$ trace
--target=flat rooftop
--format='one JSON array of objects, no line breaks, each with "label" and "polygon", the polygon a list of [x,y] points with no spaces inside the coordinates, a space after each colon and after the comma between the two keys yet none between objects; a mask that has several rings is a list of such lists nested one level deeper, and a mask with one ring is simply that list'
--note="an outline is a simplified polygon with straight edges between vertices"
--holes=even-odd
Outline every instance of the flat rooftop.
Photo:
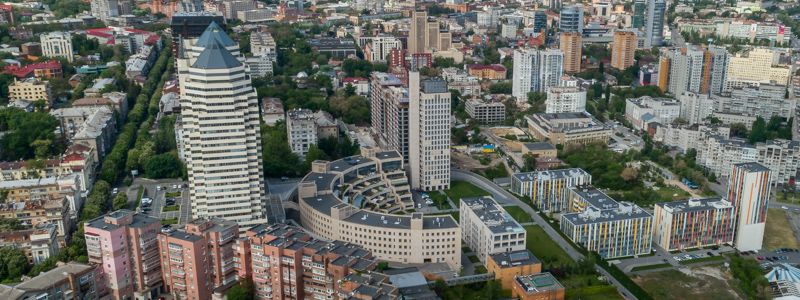
[{"label": "flat rooftop", "polygon": [[561,179],[566,178],[571,178],[581,176],[592,176],[587,172],[580,168],[569,168],[567,169],[560,169],[539,171],[518,173],[514,173],[513,177],[521,181],[544,181]]},{"label": "flat rooftop", "polygon": [[588,207],[585,211],[578,213],[572,213],[562,215],[562,220],[566,220],[574,225],[581,225],[598,223],[643,218],[652,218],[651,214],[634,204],[626,202],[620,202],[619,207],[612,209],[606,209],[602,210],[595,207]]},{"label": "flat rooftop", "polygon": [[577,195],[591,206],[595,207],[602,210],[606,209],[610,209],[618,207],[617,201],[612,198],[593,186],[589,185],[580,186],[570,187],[570,190]]},{"label": "flat rooftop", "polygon": [[718,209],[733,208],[732,204],[728,201],[718,197],[712,197],[714,198],[691,199],[681,201],[665,202],[655,204],[671,212],[680,212],[701,211],[713,209]]},{"label": "flat rooftop", "polygon": [[519,276],[515,277],[516,283],[520,285],[527,294],[531,294],[564,289],[558,280],[549,273],[545,272],[546,273],[541,273],[523,276]]},{"label": "flat rooftop", "polygon": [[462,198],[463,205],[465,205],[477,215],[485,226],[486,226],[494,233],[519,233],[525,231],[523,227],[515,220],[500,206],[491,197],[485,196],[483,197],[478,197]]},{"label": "flat rooftop", "polygon": [[733,165],[737,167],[752,172],[760,172],[769,171],[769,168],[768,168],[761,164],[757,162],[748,162],[744,163],[741,163]]},{"label": "flat rooftop", "polygon": [[531,253],[527,249],[515,251],[492,254],[491,253],[490,257],[496,264],[502,268],[519,267],[517,266],[540,264],[541,262]]}]

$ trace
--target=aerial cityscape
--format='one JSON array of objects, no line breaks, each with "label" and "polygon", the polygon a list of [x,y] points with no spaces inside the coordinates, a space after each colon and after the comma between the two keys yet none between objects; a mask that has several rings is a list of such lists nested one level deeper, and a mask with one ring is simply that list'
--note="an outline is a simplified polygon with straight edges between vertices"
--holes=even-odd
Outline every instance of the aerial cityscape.
[{"label": "aerial cityscape", "polygon": [[800,299],[800,127],[794,122],[800,110],[800,1],[560,0],[387,0],[15,0],[0,4],[0,300],[85,300],[438,299],[598,300],[703,299]]}]

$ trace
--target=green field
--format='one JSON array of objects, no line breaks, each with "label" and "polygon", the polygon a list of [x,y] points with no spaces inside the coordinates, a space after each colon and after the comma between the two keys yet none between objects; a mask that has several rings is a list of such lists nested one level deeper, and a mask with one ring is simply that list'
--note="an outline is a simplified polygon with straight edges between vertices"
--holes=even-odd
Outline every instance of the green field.
[{"label": "green field", "polygon": [[800,244],[795,236],[790,223],[787,217],[787,212],[778,208],[769,208],[764,238],[764,248],[767,249],[790,248],[800,248]]},{"label": "green field", "polygon": [[593,285],[589,286],[574,288],[567,288],[565,296],[566,299],[595,300],[611,300],[624,299],[618,292],[614,286],[608,285]]},{"label": "green field", "polygon": [[665,187],[659,187],[658,193],[661,199],[672,199],[668,201],[673,201],[689,199],[691,196],[689,193],[677,187],[673,186],[669,186]]},{"label": "green field", "polygon": [[165,195],[166,198],[173,198],[180,197],[181,195],[181,191],[176,191],[172,192],[166,192]]},{"label": "green field", "polygon": [[485,196],[489,195],[489,193],[470,183],[463,181],[451,181],[451,188],[447,190],[444,190],[444,192],[456,205],[460,205],[460,198],[471,197]]},{"label": "green field", "polygon": [[521,208],[517,206],[505,206],[507,207],[503,207],[516,221],[520,223],[524,223],[533,222],[533,221],[530,215]]},{"label": "green field", "polygon": [[528,250],[532,252],[538,259],[542,261],[545,266],[572,265],[576,263],[546,234],[542,228],[536,225],[524,226],[527,232],[526,242]]},{"label": "green field", "polygon": [[665,268],[671,266],[670,264],[666,263],[660,263],[662,264],[658,264],[639,266],[635,267],[631,269],[632,272],[639,271],[650,270],[654,269]]}]

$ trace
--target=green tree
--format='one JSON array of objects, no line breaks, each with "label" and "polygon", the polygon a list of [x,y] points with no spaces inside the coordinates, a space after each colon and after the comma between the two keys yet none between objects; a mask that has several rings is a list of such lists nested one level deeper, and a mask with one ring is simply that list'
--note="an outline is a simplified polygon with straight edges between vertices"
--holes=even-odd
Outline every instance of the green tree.
[{"label": "green tree", "polygon": [[532,171],[536,169],[536,157],[532,153],[528,153],[524,155],[523,154],[523,158],[524,166],[523,167],[524,171],[528,172]]},{"label": "green tree", "polygon": [[147,160],[144,166],[145,177],[153,179],[170,178],[176,178],[181,177],[183,168],[182,163],[175,153],[162,153],[154,156]]},{"label": "green tree", "polygon": [[112,206],[112,210],[117,210],[121,209],[128,208],[128,198],[126,194],[127,193],[122,192],[118,193],[116,197],[114,198]]},{"label": "green tree", "polygon": [[27,273],[30,267],[27,257],[21,249],[14,247],[10,247],[0,247],[0,282],[7,283],[19,281],[21,276]]},{"label": "green tree", "polygon": [[745,138],[749,137],[748,136],[748,130],[745,124],[739,123],[732,123],[730,127],[730,135],[734,137]]},{"label": "green tree", "polygon": [[248,278],[241,281],[229,290],[226,294],[227,300],[251,300],[255,299],[255,287],[253,283],[250,278]]}]

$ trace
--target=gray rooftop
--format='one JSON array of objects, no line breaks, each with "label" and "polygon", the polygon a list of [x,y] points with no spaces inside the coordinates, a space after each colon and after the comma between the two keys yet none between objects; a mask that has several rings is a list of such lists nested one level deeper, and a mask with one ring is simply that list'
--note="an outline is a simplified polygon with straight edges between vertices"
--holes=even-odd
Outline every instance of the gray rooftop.
[{"label": "gray rooftop", "polygon": [[531,265],[541,263],[532,253],[525,249],[526,250],[521,250],[509,252],[503,252],[489,255],[495,263],[502,268],[512,267],[516,267],[522,265]]},{"label": "gray rooftop", "polygon": [[316,185],[318,190],[322,191],[331,189],[331,184],[338,178],[338,174],[323,173],[311,172],[303,179],[303,182],[314,182]]},{"label": "gray rooftop", "polygon": [[701,211],[705,210],[718,209],[732,208],[731,202],[718,197],[712,197],[714,198],[691,199],[680,201],[658,203],[655,205],[660,206],[669,211],[676,212]]},{"label": "gray rooftop", "polygon": [[200,54],[192,66],[193,68],[206,69],[229,69],[241,66],[241,62],[235,57],[217,40],[213,40]]},{"label": "gray rooftop", "polygon": [[518,276],[514,278],[520,286],[523,287],[526,293],[537,293],[545,291],[564,289],[564,287],[548,272],[535,274],[523,276]]},{"label": "gray rooftop", "polygon": [[734,164],[735,167],[743,169],[750,172],[762,172],[769,171],[769,169],[763,165],[757,162],[748,162],[744,163]]},{"label": "gray rooftop", "polygon": [[466,205],[471,210],[478,216],[485,226],[489,228],[494,233],[517,233],[525,231],[519,223],[515,220],[500,206],[489,196],[480,197],[462,198],[462,206]]},{"label": "gray rooftop", "polygon": [[422,92],[427,94],[436,93],[444,93],[448,92],[447,86],[447,82],[441,78],[437,77],[432,77],[434,78],[429,78],[422,80],[421,84],[421,88]]},{"label": "gray rooftop", "polygon": [[555,180],[559,179],[576,177],[581,176],[587,176],[591,178],[590,174],[584,170],[580,168],[569,168],[567,169],[560,169],[539,171],[519,173],[514,173],[513,177],[521,181],[540,181]]},{"label": "gray rooftop", "polygon": [[196,45],[203,47],[210,47],[214,41],[218,42],[224,47],[234,46],[239,44],[234,41],[226,34],[225,30],[221,27],[214,21],[212,21],[207,28],[203,33],[198,39]]},{"label": "gray rooftop", "polygon": [[556,148],[553,144],[545,142],[536,142],[532,143],[524,143],[523,146],[529,150],[556,150]]},{"label": "gray rooftop", "polygon": [[589,185],[580,186],[570,187],[570,190],[577,195],[591,206],[600,209],[610,209],[618,207],[618,202],[601,191],[594,187]]},{"label": "gray rooftop", "polygon": [[620,202],[618,207],[611,209],[599,209],[596,207],[588,207],[584,212],[576,213],[564,214],[561,219],[567,221],[574,225],[579,225],[590,224],[614,221],[644,218],[652,218],[652,215],[634,204],[627,202]]}]

